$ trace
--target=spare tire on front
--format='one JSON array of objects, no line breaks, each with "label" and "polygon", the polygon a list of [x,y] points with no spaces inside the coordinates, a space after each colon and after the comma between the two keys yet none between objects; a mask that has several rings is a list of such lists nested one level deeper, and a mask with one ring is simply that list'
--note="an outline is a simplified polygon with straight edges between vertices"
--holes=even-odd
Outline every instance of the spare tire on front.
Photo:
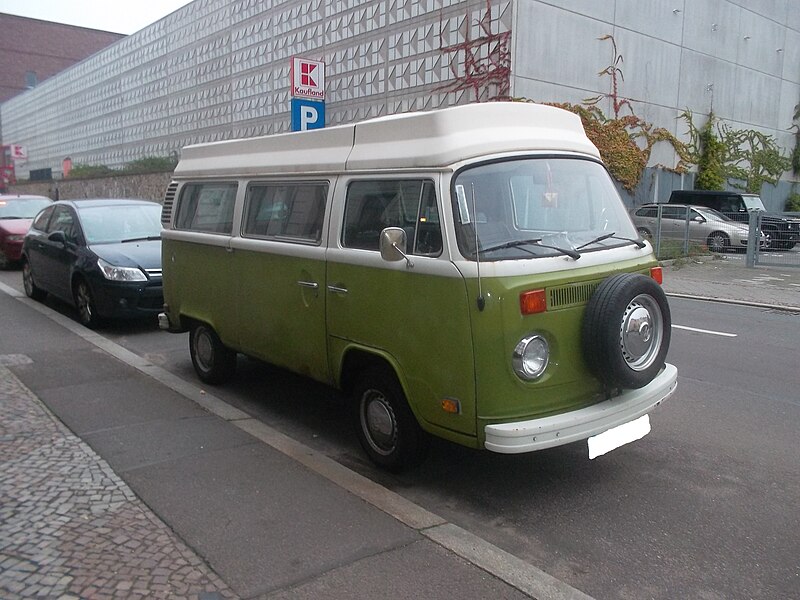
[{"label": "spare tire on front", "polygon": [[658,283],[651,278],[640,274],[625,273],[608,277],[598,286],[587,305],[582,332],[583,354],[590,371],[609,388],[640,388],[651,382],[664,365],[671,337],[671,316],[666,296]]}]

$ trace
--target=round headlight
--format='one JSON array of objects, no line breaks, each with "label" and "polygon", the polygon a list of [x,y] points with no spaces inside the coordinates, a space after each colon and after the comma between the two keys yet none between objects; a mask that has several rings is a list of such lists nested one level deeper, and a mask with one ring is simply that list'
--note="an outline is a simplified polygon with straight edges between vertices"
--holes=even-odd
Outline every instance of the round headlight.
[{"label": "round headlight", "polygon": [[544,372],[548,365],[549,359],[549,346],[545,338],[538,334],[534,334],[521,339],[514,349],[512,360],[514,370],[521,379],[528,380],[534,380],[540,377]]}]

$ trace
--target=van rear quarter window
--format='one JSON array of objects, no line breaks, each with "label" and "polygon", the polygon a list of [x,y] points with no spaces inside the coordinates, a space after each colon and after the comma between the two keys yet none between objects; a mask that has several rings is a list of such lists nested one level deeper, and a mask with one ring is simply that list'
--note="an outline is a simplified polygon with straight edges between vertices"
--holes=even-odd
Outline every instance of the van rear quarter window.
[{"label": "van rear quarter window", "polygon": [[246,194],[243,236],[262,238],[285,238],[303,241],[320,242],[326,201],[329,187],[327,181],[313,183],[256,183],[249,186]]},{"label": "van rear quarter window", "polygon": [[237,183],[192,183],[185,186],[181,193],[176,221],[176,229],[215,233],[230,234],[232,230],[233,216],[237,187]]},{"label": "van rear quarter window", "polygon": [[379,237],[381,230],[387,227],[398,227],[405,230],[409,252],[416,255],[439,256],[442,250],[442,237],[434,184],[428,180],[359,180],[350,183],[347,193],[344,227],[342,242],[345,247],[378,251],[379,247]]}]

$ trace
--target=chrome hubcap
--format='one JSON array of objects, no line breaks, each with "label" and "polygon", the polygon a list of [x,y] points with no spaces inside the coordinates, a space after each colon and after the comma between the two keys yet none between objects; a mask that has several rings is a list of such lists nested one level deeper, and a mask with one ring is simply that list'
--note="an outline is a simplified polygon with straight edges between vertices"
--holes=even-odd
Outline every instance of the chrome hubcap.
[{"label": "chrome hubcap", "polygon": [[645,370],[653,364],[661,346],[663,335],[663,317],[659,305],[651,296],[642,294],[633,299],[629,304],[624,312],[620,333],[620,342],[624,359],[630,368],[637,371]]},{"label": "chrome hubcap", "polygon": [[209,370],[213,365],[213,349],[210,338],[202,329],[195,334],[195,354],[198,362],[204,370]]},{"label": "chrome hubcap", "polygon": [[397,426],[394,412],[383,394],[375,390],[367,390],[362,399],[361,424],[370,445],[377,453],[387,455],[392,452],[396,444]]}]

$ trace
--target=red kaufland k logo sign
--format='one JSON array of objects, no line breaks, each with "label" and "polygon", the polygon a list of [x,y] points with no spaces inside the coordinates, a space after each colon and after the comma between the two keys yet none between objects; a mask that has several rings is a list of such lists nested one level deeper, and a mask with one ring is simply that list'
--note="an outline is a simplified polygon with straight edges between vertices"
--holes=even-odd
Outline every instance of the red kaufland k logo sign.
[{"label": "red kaufland k logo sign", "polygon": [[295,97],[310,98],[318,100],[324,100],[325,94],[324,84],[325,82],[325,66],[324,62],[305,59],[297,57],[292,57],[291,80],[291,95]]}]

